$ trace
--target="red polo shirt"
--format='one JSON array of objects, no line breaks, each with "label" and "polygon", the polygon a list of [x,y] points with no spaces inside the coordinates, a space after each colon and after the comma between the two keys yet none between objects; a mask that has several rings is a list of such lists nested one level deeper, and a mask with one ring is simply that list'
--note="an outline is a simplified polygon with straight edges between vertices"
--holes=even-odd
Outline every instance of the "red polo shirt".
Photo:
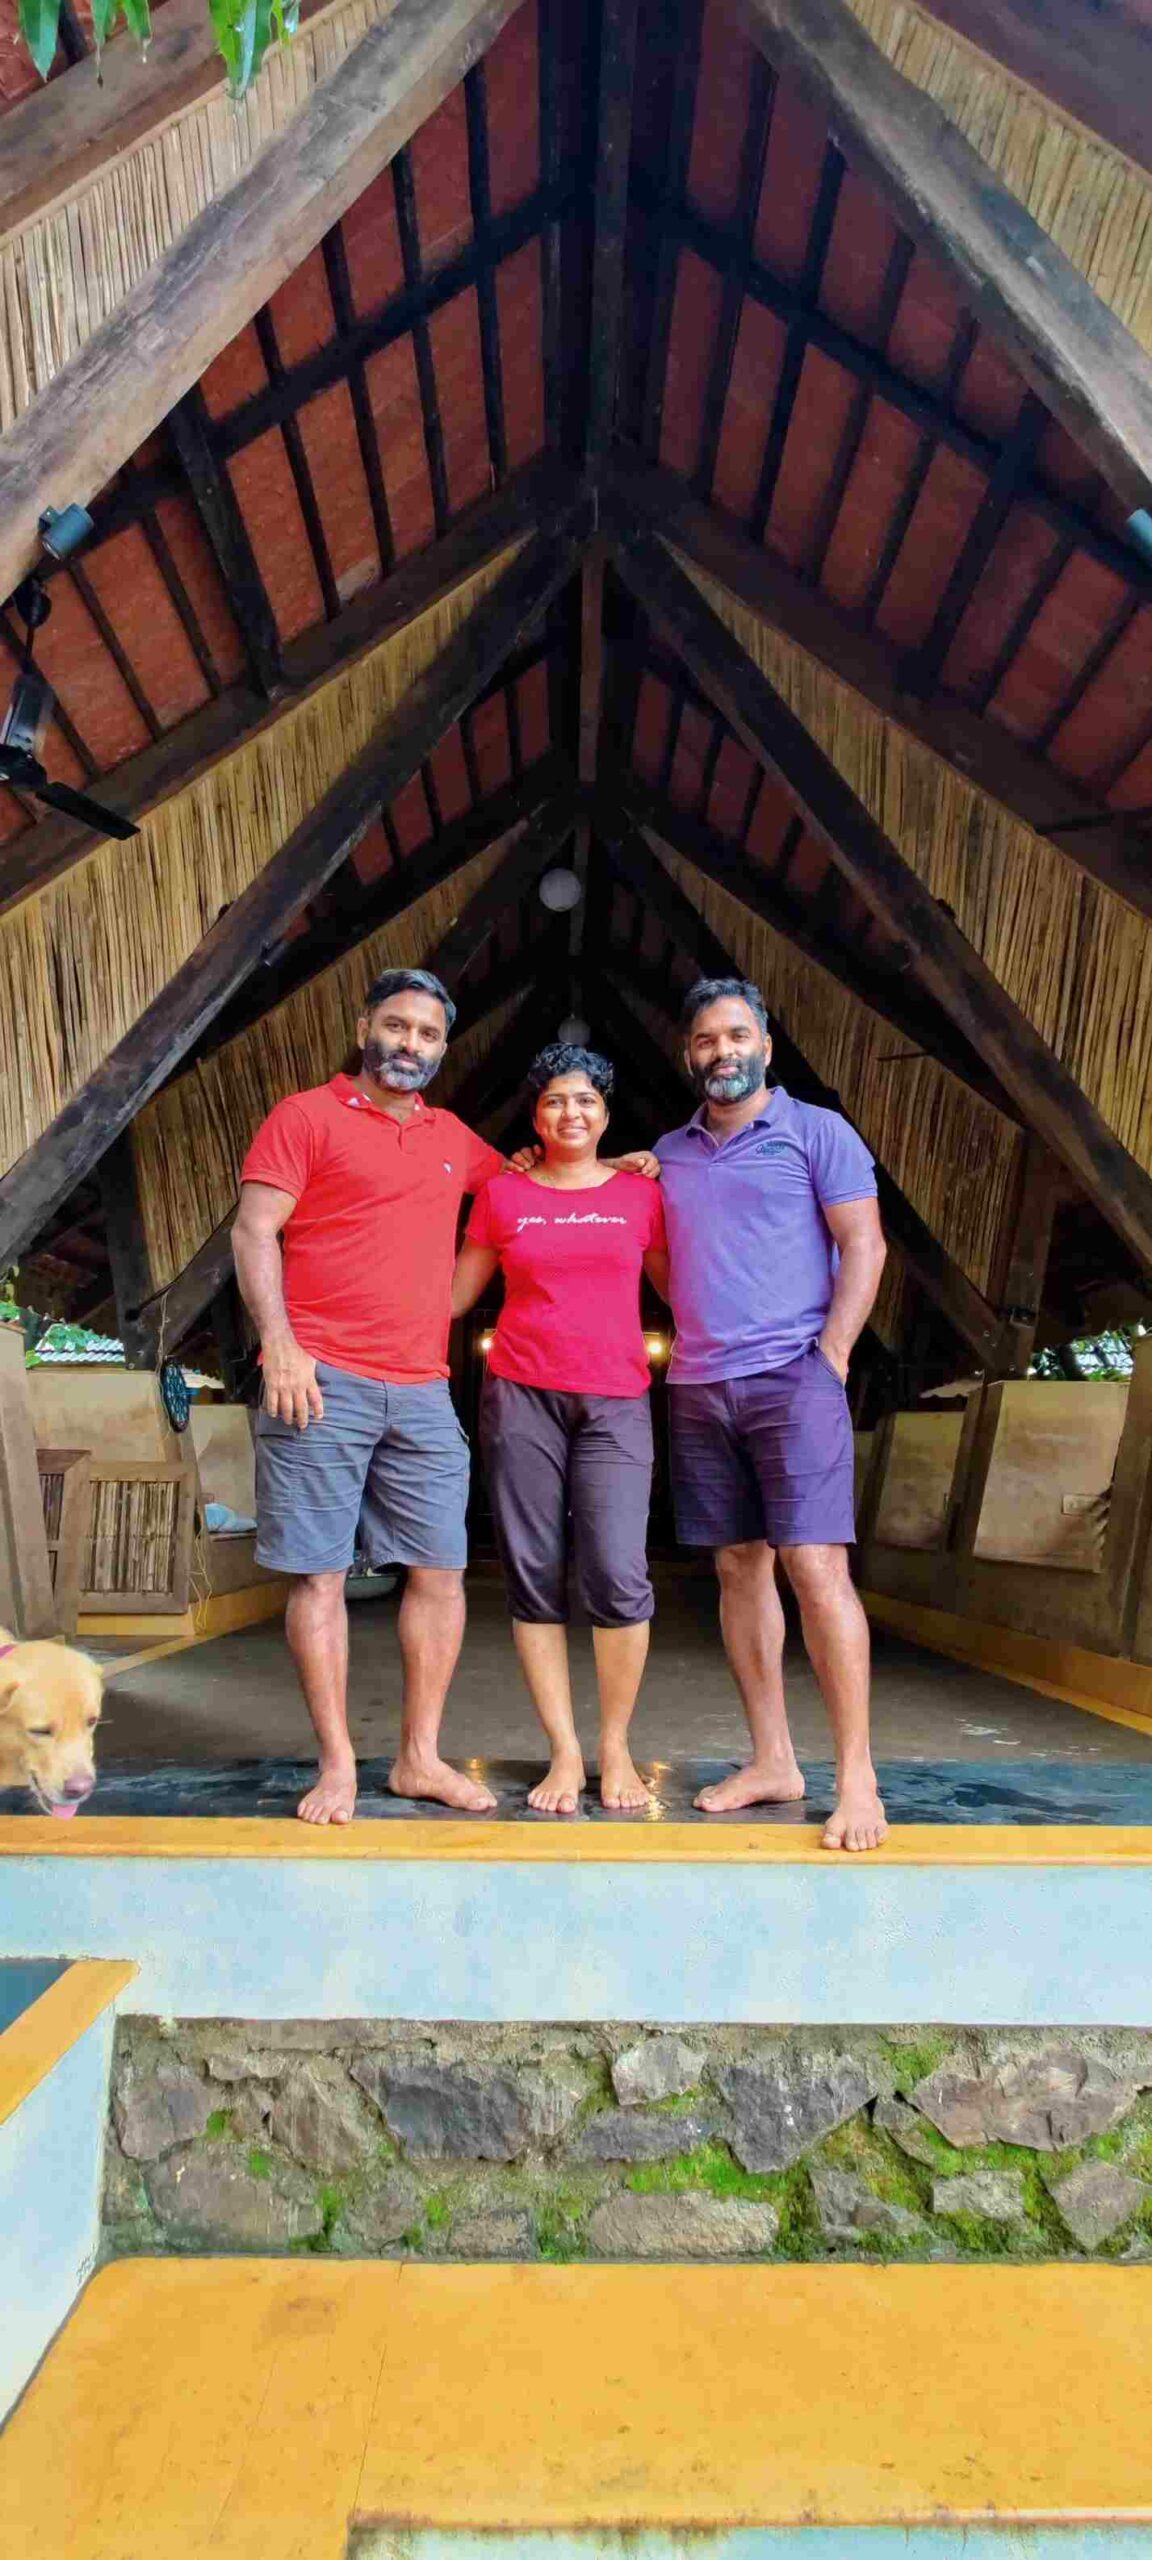
[{"label": "red polo shirt", "polygon": [[503,1169],[504,1158],[448,1111],[428,1107],[420,1099],[406,1124],[365,1098],[348,1075],[338,1074],[328,1084],[289,1097],[275,1107],[253,1139],[240,1178],[292,1193],[296,1203],[283,1231],[285,1300],[293,1333],[311,1356],[353,1374],[400,1385],[446,1377],[451,1287],[460,1201]]}]

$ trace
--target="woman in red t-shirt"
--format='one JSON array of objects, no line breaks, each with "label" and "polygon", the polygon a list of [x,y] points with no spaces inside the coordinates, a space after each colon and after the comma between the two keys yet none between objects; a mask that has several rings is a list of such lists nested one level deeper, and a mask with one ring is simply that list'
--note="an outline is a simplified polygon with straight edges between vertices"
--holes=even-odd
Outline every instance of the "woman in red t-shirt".
[{"label": "woman in red t-shirt", "polygon": [[489,1356],[481,1404],[480,1435],[518,1657],[552,1751],[551,1767],[528,1801],[543,1812],[575,1813],[586,1775],[572,1712],[566,1633],[569,1517],[577,1588],[592,1625],[600,1700],[602,1801],[611,1809],[644,1809],[649,1797],[628,1750],[628,1731],[646,1659],[653,1602],[645,1549],[653,1456],[647,1357],[640,1319],[640,1270],[666,1296],[667,1248],[659,1184],[636,1174],[612,1171],[597,1158],[614,1077],[609,1061],[584,1047],[552,1046],[539,1054],[527,1076],[542,1157],[533,1170],[495,1175],[474,1202],[454,1281],[453,1314],[471,1309],[500,1266],[506,1295]]}]

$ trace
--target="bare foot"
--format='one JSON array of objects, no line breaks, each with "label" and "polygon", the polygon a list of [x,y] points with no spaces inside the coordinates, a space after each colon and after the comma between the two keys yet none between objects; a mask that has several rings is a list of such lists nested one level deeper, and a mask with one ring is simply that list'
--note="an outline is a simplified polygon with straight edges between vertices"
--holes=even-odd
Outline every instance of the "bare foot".
[{"label": "bare foot", "polygon": [[646,1811],[650,1809],[652,1799],[648,1788],[627,1752],[602,1754],[600,1789],[602,1804],[607,1810]]},{"label": "bare foot", "polygon": [[530,1807],[543,1813],[571,1815],[577,1813],[580,1795],[585,1783],[585,1772],[582,1759],[578,1752],[557,1752],[544,1779],[530,1791],[527,1800]]},{"label": "bare foot", "polygon": [[741,1810],[760,1803],[789,1803],[801,1800],[805,1793],[805,1780],[793,1757],[787,1762],[752,1762],[725,1779],[703,1789],[694,1800],[696,1808],[709,1813],[725,1813]]},{"label": "bare foot", "polygon": [[822,1845],[826,1848],[856,1852],[872,1850],[880,1846],[887,1835],[888,1826],[883,1805],[872,1773],[864,1773],[859,1778],[843,1781],[839,1789],[838,1800],[824,1832]]},{"label": "bare foot", "polygon": [[440,1802],[455,1810],[472,1813],[484,1813],[495,1809],[497,1799],[490,1789],[458,1772],[437,1756],[423,1761],[401,1754],[394,1763],[388,1781],[390,1791],[404,1798]]},{"label": "bare foot", "polygon": [[356,1764],[354,1758],[328,1767],[321,1765],[316,1784],[303,1798],[297,1808],[297,1818],[318,1825],[345,1825],[353,1819],[357,1790]]}]

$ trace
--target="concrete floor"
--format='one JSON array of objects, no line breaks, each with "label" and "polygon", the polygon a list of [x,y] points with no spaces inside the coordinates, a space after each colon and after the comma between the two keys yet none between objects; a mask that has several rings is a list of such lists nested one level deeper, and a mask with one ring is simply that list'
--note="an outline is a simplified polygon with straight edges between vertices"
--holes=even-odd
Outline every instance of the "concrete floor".
[{"label": "concrete floor", "polygon": [[[1152,1765],[1152,1738],[876,1632],[874,1732],[877,1759],[908,1764],[1045,1762],[1073,1768]],[[116,1676],[107,1692],[102,1758],[207,1766],[259,1757],[306,1758],[311,1734],[278,1623],[271,1622]],[[735,1760],[745,1748],[742,1715],[718,1640],[715,1586],[709,1575],[669,1566],[657,1571],[657,1611],[648,1674],[635,1719],[633,1748],[642,1764]],[[540,1758],[540,1732],[516,1671],[499,1579],[482,1566],[469,1575],[469,1632],[445,1718],[443,1746],[449,1756],[532,1763]],[[395,1747],[399,1673],[395,1600],[359,1603],[352,1608],[351,1723],[361,1757],[388,1757]],[[817,1687],[797,1638],[789,1646],[786,1684],[800,1757],[824,1762],[829,1754],[828,1728]],[[590,1638],[585,1630],[573,1630],[574,1684],[581,1735],[594,1758],[596,1715]]]}]

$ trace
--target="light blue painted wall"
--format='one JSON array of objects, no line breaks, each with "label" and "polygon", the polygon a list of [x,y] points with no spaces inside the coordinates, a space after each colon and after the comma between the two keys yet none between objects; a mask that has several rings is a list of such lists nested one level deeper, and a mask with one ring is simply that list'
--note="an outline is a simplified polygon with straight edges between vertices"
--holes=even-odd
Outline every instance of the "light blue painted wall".
[{"label": "light blue painted wall", "polygon": [[114,2016],[110,2008],[70,2049],[0,2128],[0,2416],[7,2412],[34,2371],[90,2271],[97,2243],[103,2143]]},{"label": "light blue painted wall", "polygon": [[127,1997],[136,2012],[199,2016],[410,2018],[483,2021],[612,2019],[718,2023],[1152,2025],[1152,1867],[867,1867],[863,1865],[533,1866],[441,1862],[27,1858],[4,1860],[0,1953],[133,1957],[140,1971]]},{"label": "light blue painted wall", "polygon": [[517,2533],[499,2530],[481,2533],[368,2528],[352,2535],[349,2560],[1148,2560],[1152,2549],[1152,2526],[1063,2525],[1018,2527],[992,2524],[962,2527],[772,2527],[676,2533],[650,2530]]}]

